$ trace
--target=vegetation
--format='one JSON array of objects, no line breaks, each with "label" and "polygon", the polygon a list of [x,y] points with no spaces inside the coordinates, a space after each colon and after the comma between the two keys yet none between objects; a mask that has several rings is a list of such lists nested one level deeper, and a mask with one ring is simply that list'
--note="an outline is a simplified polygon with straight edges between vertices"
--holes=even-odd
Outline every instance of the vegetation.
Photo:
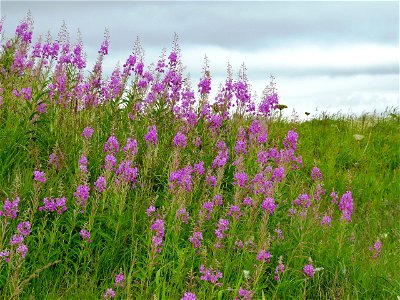
[{"label": "vegetation", "polygon": [[252,99],[243,67],[235,80],[229,67],[227,78],[214,101],[210,99],[211,77],[207,62],[195,92],[183,74],[177,42],[167,57],[165,50],[154,67],[145,68],[139,43],[121,68],[117,66],[109,78],[102,77],[102,62],[109,49],[107,32],[92,71],[87,73],[82,41],[72,44],[64,27],[54,42],[51,37],[33,44],[30,18],[19,25],[13,38],[3,42],[0,54],[0,235],[0,295],[2,299],[283,299],[291,298],[354,299],[394,299],[400,296],[400,217],[399,194],[400,135],[399,112],[393,108],[382,114],[365,114],[361,116],[321,115],[303,121],[281,117],[285,105],[279,105],[274,80],[268,84],[261,99]]}]

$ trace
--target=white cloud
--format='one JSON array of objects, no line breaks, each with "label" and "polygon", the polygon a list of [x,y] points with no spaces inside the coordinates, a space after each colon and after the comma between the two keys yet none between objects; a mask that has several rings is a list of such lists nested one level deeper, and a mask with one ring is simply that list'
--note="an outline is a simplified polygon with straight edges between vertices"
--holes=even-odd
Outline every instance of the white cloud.
[{"label": "white cloud", "polygon": [[231,49],[212,46],[196,47],[183,47],[184,53],[183,59],[195,69],[201,69],[202,59],[206,53],[210,61],[211,71],[219,74],[225,71],[228,60],[234,67],[239,68],[242,62],[245,63],[250,72],[259,72],[289,75],[310,74],[327,74],[331,75],[352,74],[374,72],[388,72],[398,68],[399,56],[398,48],[390,45],[370,44],[364,44],[352,45],[346,44],[344,45],[337,45],[330,47],[311,45],[295,45],[289,48],[256,49],[253,51],[240,51]]}]

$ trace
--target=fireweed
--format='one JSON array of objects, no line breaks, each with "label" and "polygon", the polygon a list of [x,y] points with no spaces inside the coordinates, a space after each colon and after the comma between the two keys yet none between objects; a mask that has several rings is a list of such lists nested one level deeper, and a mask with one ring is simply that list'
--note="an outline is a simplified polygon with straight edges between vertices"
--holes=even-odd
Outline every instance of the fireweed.
[{"label": "fireweed", "polygon": [[[351,192],[354,173],[348,172],[346,181],[333,188],[335,180],[326,175],[323,160],[318,160],[303,145],[302,124],[294,122],[288,124],[276,120],[279,98],[273,79],[258,100],[254,96],[243,65],[236,79],[229,65],[227,77],[212,100],[211,85],[214,79],[206,60],[201,78],[193,84],[182,72],[184,68],[177,40],[168,54],[165,50],[154,66],[144,64],[144,52],[138,42],[121,67],[115,67],[109,77],[104,76],[103,61],[108,54],[110,38],[107,31],[98,51],[94,66],[88,67],[82,41],[71,42],[64,26],[56,40],[49,36],[32,44],[32,23],[25,20],[18,27],[13,38],[5,40],[0,51],[0,112],[2,135],[15,142],[4,141],[10,151],[1,151],[6,174],[2,177],[0,209],[0,295],[7,299],[15,298],[14,292],[25,298],[86,297],[75,286],[96,297],[133,299],[137,298],[206,299],[211,298],[251,299],[296,297],[303,291],[305,299],[323,290],[323,297],[337,296],[326,282],[334,282],[338,285],[360,284],[348,266],[353,264],[364,269],[359,257],[363,251],[380,263],[390,245],[377,240],[369,251],[347,237],[357,231],[359,226],[353,226],[359,194]],[[319,269],[304,260],[310,256],[328,272],[314,273]],[[57,260],[63,263],[49,268]],[[240,270],[247,270],[245,278]]]}]

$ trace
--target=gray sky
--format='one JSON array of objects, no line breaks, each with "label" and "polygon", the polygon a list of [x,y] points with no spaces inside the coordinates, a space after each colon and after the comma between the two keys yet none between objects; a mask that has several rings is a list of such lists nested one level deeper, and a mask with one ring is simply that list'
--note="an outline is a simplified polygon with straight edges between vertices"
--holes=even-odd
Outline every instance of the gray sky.
[{"label": "gray sky", "polygon": [[1,15],[6,17],[5,26],[6,36],[14,33],[16,25],[30,9],[35,22],[34,37],[50,31],[55,38],[64,19],[73,41],[79,27],[91,67],[94,61],[106,27],[110,33],[110,53],[105,62],[105,71],[110,72],[118,61],[122,64],[129,55],[138,35],[145,52],[146,65],[156,61],[163,48],[171,49],[174,32],[178,34],[184,64],[191,75],[193,85],[197,85],[204,59],[207,54],[213,80],[212,91],[216,93],[219,83],[224,83],[227,63],[231,64],[236,75],[243,61],[247,67],[247,74],[253,91],[259,95],[268,83],[270,74],[275,76],[281,103],[289,106],[288,114],[294,109],[299,113],[321,111],[336,112],[361,112],[384,111],[387,106],[399,106],[399,2],[332,2],[328,1],[310,2],[293,1],[265,2],[236,1],[224,2],[183,2],[85,1],[1,1]]}]

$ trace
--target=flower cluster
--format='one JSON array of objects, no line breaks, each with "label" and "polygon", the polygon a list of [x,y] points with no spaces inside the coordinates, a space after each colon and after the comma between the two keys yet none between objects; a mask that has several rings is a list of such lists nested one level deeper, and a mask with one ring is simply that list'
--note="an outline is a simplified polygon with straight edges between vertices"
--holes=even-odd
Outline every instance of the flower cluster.
[{"label": "flower cluster", "polygon": [[22,39],[25,43],[31,43],[32,39],[32,34],[33,34],[28,23],[27,22],[23,22],[19,24],[16,29],[16,35]]},{"label": "flower cluster", "polygon": [[243,200],[243,204],[244,206],[248,206],[253,207],[254,205],[252,198],[248,197],[245,197]]},{"label": "flower cluster", "polygon": [[235,300],[240,300],[238,299],[247,300],[251,300],[252,298],[253,293],[252,290],[246,290],[241,287],[240,287],[238,292],[238,296],[241,298],[236,297]]},{"label": "flower cluster", "polygon": [[86,138],[89,139],[91,138],[94,132],[94,129],[91,127],[85,127],[81,135],[81,136]]},{"label": "flower cluster", "polygon": [[128,160],[129,161],[123,161],[119,164],[118,168],[115,173],[117,177],[116,183],[118,184],[121,180],[127,184],[131,183],[135,184],[137,180],[138,172],[138,168],[136,167],[131,166],[132,162]]},{"label": "flower cluster", "polygon": [[256,258],[256,260],[261,261],[259,262],[264,262],[269,263],[272,256],[270,252],[268,252],[263,249],[261,249],[258,254]]},{"label": "flower cluster", "polygon": [[201,231],[194,231],[192,236],[189,239],[189,240],[192,244],[194,248],[194,249],[202,247],[201,246],[201,241],[203,240],[203,236]]},{"label": "flower cluster", "polygon": [[123,287],[124,285],[125,277],[123,273],[119,273],[118,275],[117,273],[115,280],[114,287]]},{"label": "flower cluster", "polygon": [[262,210],[263,210],[271,215],[273,215],[274,212],[277,207],[277,205],[275,203],[273,198],[269,197],[264,200],[261,205]]},{"label": "flower cluster", "polygon": [[342,212],[342,220],[347,220],[345,221],[351,222],[352,221],[351,216],[353,212],[353,204],[352,193],[351,191],[347,191],[342,197],[340,203],[338,204],[339,208]]},{"label": "flower cluster", "polygon": [[4,216],[7,218],[15,219],[17,217],[18,209],[18,205],[20,201],[20,199],[21,198],[17,197],[12,201],[8,201],[10,200],[7,198],[3,206],[3,210],[1,211],[0,212],[0,216]]},{"label": "flower cluster", "polygon": [[190,192],[191,190],[191,181],[192,175],[191,175],[193,170],[191,166],[187,166],[183,168],[172,172],[171,172],[169,181],[170,183],[169,187],[170,187],[171,192],[174,192],[179,190],[184,191]]},{"label": "flower cluster", "polygon": [[309,195],[307,194],[301,194],[300,196],[293,201],[293,205],[296,205],[301,207],[308,208],[311,204],[311,199]]},{"label": "flower cluster", "polygon": [[322,173],[321,173],[319,168],[318,167],[314,167],[312,170],[311,176],[313,181],[322,181]]},{"label": "flower cluster", "polygon": [[210,266],[207,270],[203,264],[200,267],[200,274],[202,274],[202,276],[200,278],[201,280],[209,282],[215,284],[217,284],[219,279],[220,279],[224,276],[223,275],[220,271],[216,270],[215,270]]},{"label": "flower cluster", "polygon": [[203,176],[205,173],[204,162],[199,162],[201,163],[195,163],[193,166],[193,172],[199,174],[197,175]]},{"label": "flower cluster", "polygon": [[110,171],[114,170],[117,162],[117,160],[115,156],[111,154],[107,154],[105,158],[105,163],[104,168],[109,171]]},{"label": "flower cluster", "polygon": [[312,264],[310,263],[306,265],[305,265],[303,269],[304,274],[308,277],[311,278],[314,276],[315,270]]},{"label": "flower cluster", "polygon": [[91,243],[92,242],[91,237],[91,235],[89,231],[82,229],[83,230],[79,230],[81,231],[79,232],[83,240],[89,243]]},{"label": "flower cluster", "polygon": [[279,261],[278,265],[276,267],[274,274],[275,274],[274,278],[277,282],[278,281],[280,280],[280,276],[279,276],[280,274],[285,272],[285,265],[281,262],[283,261]]},{"label": "flower cluster", "polygon": [[217,143],[217,147],[219,150],[217,157],[214,160],[212,166],[212,168],[218,168],[216,167],[223,168],[227,162],[229,158],[229,150],[226,145],[224,141],[220,141]]},{"label": "flower cluster", "polygon": [[148,132],[145,136],[145,139],[148,144],[151,144],[156,145],[158,140],[157,131],[157,130],[156,126],[149,126],[148,128]]},{"label": "flower cluster", "polygon": [[60,215],[61,215],[67,210],[66,203],[66,197],[56,198],[50,197],[52,198],[43,198],[44,206],[39,207],[39,211],[43,211],[45,210],[51,212],[56,212]]},{"label": "flower cluster", "polygon": [[260,104],[259,109],[259,114],[265,116],[270,116],[272,112],[272,110],[277,108],[279,102],[277,93],[273,93],[267,95]]},{"label": "flower cluster", "polygon": [[201,213],[203,214],[207,213],[206,214],[205,216],[206,220],[210,220],[212,213],[214,205],[214,203],[210,201],[206,201],[203,205],[203,210],[201,210]]},{"label": "flower cluster", "polygon": [[217,180],[215,176],[211,175],[207,175],[206,178],[206,184],[210,186],[215,187],[217,183]]},{"label": "flower cluster", "polygon": [[178,131],[174,138],[174,145],[177,147],[185,148],[187,145],[186,136],[182,133],[179,131]]},{"label": "flower cluster", "polygon": [[239,221],[239,220],[241,216],[241,211],[239,206],[235,205],[231,205],[229,210],[228,215],[231,216],[238,221]]},{"label": "flower cluster", "polygon": [[177,219],[181,219],[183,223],[188,224],[189,213],[185,208],[182,208],[178,209],[176,213],[176,217]]},{"label": "flower cluster", "polygon": [[34,180],[38,182],[45,183],[46,181],[45,173],[37,170],[35,170],[34,173]]},{"label": "flower cluster", "polygon": [[88,197],[89,199],[89,190],[90,190],[89,186],[85,185],[78,185],[78,186],[75,193],[74,194],[76,201],[75,201],[77,205],[82,207],[81,213],[82,212],[83,214],[84,210],[85,206],[86,208]]},{"label": "flower cluster", "polygon": [[382,248],[382,242],[379,240],[377,240],[374,244],[374,245],[369,248],[370,252],[372,252],[372,256],[374,259],[378,257],[380,255]]},{"label": "flower cluster", "polygon": [[165,235],[164,228],[164,220],[160,219],[157,219],[151,226],[151,230],[155,232],[155,233],[152,238],[152,246],[155,252],[160,253],[164,245],[163,243],[164,233]]},{"label": "flower cluster", "polygon": [[225,219],[220,219],[217,224],[217,229],[215,229],[215,235],[217,239],[217,241],[214,246],[217,248],[221,248],[223,245],[222,246],[221,241],[226,235],[223,233],[228,230],[229,226],[229,221]]},{"label": "flower cluster", "polygon": [[222,206],[223,204],[223,200],[222,195],[215,195],[213,200],[213,204],[216,206]]},{"label": "flower cluster", "polygon": [[291,130],[289,130],[287,135],[283,144],[284,144],[285,148],[296,150],[297,146],[298,135],[295,131]]},{"label": "flower cluster", "polygon": [[113,135],[111,136],[110,136],[105,144],[104,148],[104,152],[106,153],[115,155],[116,154],[119,152],[119,146],[117,138]]},{"label": "flower cluster", "polygon": [[234,176],[234,180],[233,185],[238,185],[243,188],[245,188],[248,182],[248,176],[246,172],[237,172]]},{"label": "flower cluster", "polygon": [[211,80],[207,77],[202,77],[198,85],[199,91],[199,93],[203,95],[208,94],[211,90]]},{"label": "flower cluster", "polygon": [[103,193],[106,189],[107,188],[106,185],[106,180],[103,176],[99,176],[95,182],[94,183],[94,190],[99,191],[97,192]]},{"label": "flower cluster", "polygon": [[284,178],[285,174],[285,171],[284,167],[279,167],[275,168],[271,177],[271,181],[276,182],[274,181],[281,182],[282,182]]},{"label": "flower cluster", "polygon": [[112,288],[108,288],[106,291],[106,293],[104,295],[104,299],[108,299],[115,298],[116,294],[116,293]]},{"label": "flower cluster", "polygon": [[128,138],[126,144],[123,149],[124,154],[128,157],[131,156],[136,156],[138,152],[138,147],[137,140],[135,139]]},{"label": "flower cluster", "polygon": [[153,215],[152,214],[156,211],[156,208],[152,205],[150,206],[146,209],[146,213],[149,218]]},{"label": "flower cluster", "polygon": [[[17,231],[18,233],[13,235],[11,238],[9,243],[16,252],[17,256],[18,254],[20,258],[21,259],[25,258],[28,252],[28,248],[25,244],[24,241],[25,237],[29,235],[31,231],[31,226],[30,222],[26,221],[28,222],[22,222],[17,225]],[[0,257],[4,258],[6,262],[10,262],[11,251],[9,250],[5,250],[1,252],[0,253]]]},{"label": "flower cluster", "polygon": [[179,300],[196,300],[196,295],[194,293],[186,292],[184,293],[184,297],[183,297]]},{"label": "flower cluster", "polygon": [[240,128],[237,137],[236,144],[234,150],[236,155],[242,154],[246,154],[247,153],[246,136],[246,131],[244,128]]},{"label": "flower cluster", "polygon": [[88,173],[88,169],[87,168],[88,164],[89,164],[86,156],[84,155],[83,154],[80,158],[78,163],[80,171],[84,174],[87,174]]},{"label": "flower cluster", "polygon": [[323,217],[321,223],[321,225],[330,226],[331,226],[332,220],[331,216],[326,215],[324,216]]}]

